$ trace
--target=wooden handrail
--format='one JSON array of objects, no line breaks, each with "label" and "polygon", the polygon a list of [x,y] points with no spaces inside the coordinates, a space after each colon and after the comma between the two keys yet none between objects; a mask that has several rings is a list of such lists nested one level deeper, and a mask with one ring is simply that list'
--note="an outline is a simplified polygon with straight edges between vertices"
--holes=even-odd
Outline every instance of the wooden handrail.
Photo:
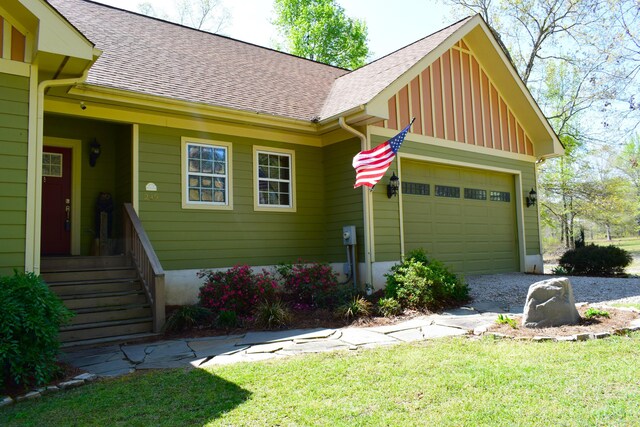
[{"label": "wooden handrail", "polygon": [[131,256],[137,269],[144,288],[151,305],[153,316],[153,329],[156,333],[161,331],[165,322],[165,291],[164,286],[165,276],[164,271],[138,216],[130,203],[124,203],[124,215],[125,253]]}]

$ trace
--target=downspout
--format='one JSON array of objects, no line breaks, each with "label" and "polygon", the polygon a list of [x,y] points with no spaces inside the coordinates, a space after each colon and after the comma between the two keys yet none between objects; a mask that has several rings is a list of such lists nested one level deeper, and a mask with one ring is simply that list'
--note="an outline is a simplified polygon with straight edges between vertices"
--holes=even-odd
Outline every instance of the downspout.
[{"label": "downspout", "polygon": [[85,82],[88,76],[89,68],[87,68],[80,77],[56,80],[45,80],[39,83],[37,89],[37,110],[36,133],[35,173],[34,180],[31,184],[35,187],[35,200],[33,212],[27,212],[27,222],[34,225],[34,236],[32,249],[34,262],[33,271],[36,275],[40,273],[41,226],[42,179],[42,167],[43,145],[44,105],[45,91],[51,87],[68,86],[73,86]]},{"label": "downspout", "polygon": [[[363,214],[364,230],[365,256],[365,274],[366,284],[373,286],[373,274],[372,267],[373,267],[371,239],[372,233],[372,221],[371,214],[372,198],[371,191],[367,191],[367,187],[363,186],[362,190],[364,210]],[[340,127],[350,133],[358,137],[361,141],[361,150],[366,150],[370,148],[369,142],[366,136],[353,128],[346,123],[342,115],[338,120]]]}]

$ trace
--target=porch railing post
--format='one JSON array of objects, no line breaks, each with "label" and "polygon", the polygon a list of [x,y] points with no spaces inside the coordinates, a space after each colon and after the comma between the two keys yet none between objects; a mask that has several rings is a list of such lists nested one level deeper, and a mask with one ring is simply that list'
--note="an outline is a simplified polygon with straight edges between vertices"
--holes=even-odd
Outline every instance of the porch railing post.
[{"label": "porch railing post", "polygon": [[153,318],[153,329],[156,333],[161,332],[165,322],[165,279],[164,271],[145,231],[138,217],[130,203],[124,203],[125,242],[125,247],[126,255],[131,256],[133,260],[152,308]]}]

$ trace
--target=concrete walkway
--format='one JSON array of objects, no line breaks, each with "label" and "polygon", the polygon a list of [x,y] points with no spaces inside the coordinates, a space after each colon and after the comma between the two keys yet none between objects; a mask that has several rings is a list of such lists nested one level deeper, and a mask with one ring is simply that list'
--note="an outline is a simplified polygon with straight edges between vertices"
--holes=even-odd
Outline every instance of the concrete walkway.
[{"label": "concrete walkway", "polygon": [[[171,340],[129,345],[115,345],[74,350],[68,349],[60,356],[61,360],[87,372],[102,377],[113,377],[128,374],[138,370],[189,367],[203,367],[241,362],[258,361],[300,354],[342,350],[355,350],[387,345],[483,332],[487,327],[495,322],[498,313],[504,313],[506,308],[484,303],[481,307],[456,309],[440,314],[419,317],[397,324],[366,328],[348,327],[337,329],[315,329],[250,332],[246,334]],[[522,306],[510,312],[522,314]]]}]

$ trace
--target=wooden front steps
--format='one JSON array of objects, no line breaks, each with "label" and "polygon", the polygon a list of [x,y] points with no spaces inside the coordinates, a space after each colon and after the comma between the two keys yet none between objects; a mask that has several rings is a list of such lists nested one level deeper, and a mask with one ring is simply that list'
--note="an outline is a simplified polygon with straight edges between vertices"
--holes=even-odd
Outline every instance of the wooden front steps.
[{"label": "wooden front steps", "polygon": [[152,311],[135,269],[129,257],[121,256],[71,257],[57,257],[41,258],[41,277],[62,300],[66,307],[76,313],[69,324],[60,329],[60,341],[64,347],[112,341],[123,341],[144,336],[152,335],[153,327]]}]

